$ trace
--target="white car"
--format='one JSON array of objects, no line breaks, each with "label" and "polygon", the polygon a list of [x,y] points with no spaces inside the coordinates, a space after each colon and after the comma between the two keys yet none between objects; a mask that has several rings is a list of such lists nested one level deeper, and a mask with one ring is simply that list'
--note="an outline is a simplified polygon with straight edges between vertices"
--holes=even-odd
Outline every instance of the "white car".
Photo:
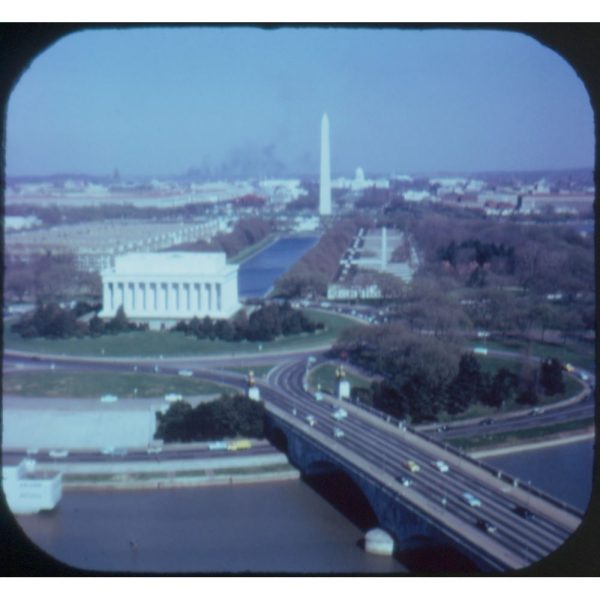
[{"label": "white car", "polygon": [[192,371],[188,369],[183,369],[178,371],[178,375],[186,377],[190,377],[193,376],[193,371]]},{"label": "white car", "polygon": [[217,442],[212,442],[208,444],[208,449],[211,450],[227,450],[228,446],[227,442],[223,441],[215,441]]},{"label": "white car", "polygon": [[101,451],[101,454],[106,455],[113,455],[115,451],[115,447],[113,446],[106,446],[108,447],[104,447]]},{"label": "white car", "polygon": [[437,469],[441,472],[443,473],[447,473],[449,471],[449,467],[448,466],[445,462],[441,460],[437,460],[434,464]]},{"label": "white car", "polygon": [[306,420],[312,428],[313,427],[314,427],[316,423],[316,420],[314,416],[312,415],[307,415]]},{"label": "white car", "polygon": [[472,507],[481,507],[481,502],[479,499],[469,492],[465,492],[462,496],[465,501]]},{"label": "white car", "polygon": [[164,396],[165,401],[170,403],[180,401],[183,399],[182,395],[177,393],[169,393]]},{"label": "white car", "polygon": [[343,408],[339,408],[333,412],[332,415],[335,419],[339,421],[347,417],[348,415],[347,411]]},{"label": "white car", "polygon": [[337,438],[341,438],[345,435],[343,430],[337,427],[336,426],[333,430],[334,437]]},{"label": "white car", "polygon": [[66,450],[52,450],[48,453],[51,458],[66,458],[69,454],[70,453]]},{"label": "white car", "polygon": [[100,401],[103,403],[113,403],[118,401],[118,396],[111,394],[106,394],[102,396],[101,395]]}]

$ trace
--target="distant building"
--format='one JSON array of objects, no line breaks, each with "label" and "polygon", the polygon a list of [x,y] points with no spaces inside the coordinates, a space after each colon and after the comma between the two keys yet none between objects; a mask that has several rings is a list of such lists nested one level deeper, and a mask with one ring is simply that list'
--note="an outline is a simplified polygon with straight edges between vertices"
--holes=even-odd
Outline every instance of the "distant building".
[{"label": "distant building", "polygon": [[200,239],[208,240],[217,233],[225,230],[221,220],[217,218],[200,222],[170,221],[161,222],[110,220],[73,225],[67,225],[31,231],[7,232],[5,236],[5,250],[7,254],[26,260],[49,252],[54,255],[71,254],[75,256],[79,269],[99,272],[113,265],[116,256],[134,252],[156,251],[187,242],[194,242]]},{"label": "distant building", "polygon": [[194,317],[229,318],[240,308],[238,297],[238,265],[227,264],[225,253],[219,252],[198,253],[188,252],[168,253],[135,253],[116,257],[115,266],[102,272],[103,296],[103,308],[99,316],[105,319],[113,318],[121,306],[130,320],[148,325],[153,329],[172,326],[181,320],[188,320]]},{"label": "distant building", "polygon": [[57,505],[62,496],[62,476],[60,472],[50,471],[37,471],[35,460],[29,458],[16,461],[4,456],[2,470],[2,485],[7,503],[12,512],[16,514],[23,514],[36,513],[42,510],[51,510]]},{"label": "distant building", "polygon": [[321,153],[320,172],[319,212],[320,216],[327,216],[332,214],[331,184],[330,163],[329,128],[329,122],[327,114],[324,114],[321,122],[321,145],[320,149]]}]

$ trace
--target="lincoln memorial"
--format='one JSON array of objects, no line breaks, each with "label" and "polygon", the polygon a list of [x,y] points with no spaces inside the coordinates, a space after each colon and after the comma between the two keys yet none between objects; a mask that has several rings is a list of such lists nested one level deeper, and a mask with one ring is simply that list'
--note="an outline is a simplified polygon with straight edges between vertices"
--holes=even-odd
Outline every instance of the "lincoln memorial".
[{"label": "lincoln memorial", "polygon": [[172,326],[181,320],[188,320],[194,317],[229,318],[239,309],[237,279],[238,265],[227,264],[225,253],[217,252],[197,253],[189,252],[167,253],[133,253],[115,257],[115,266],[102,272],[103,296],[103,308],[99,315],[103,319],[113,318],[121,305],[128,319],[138,323],[147,323],[153,329]]}]

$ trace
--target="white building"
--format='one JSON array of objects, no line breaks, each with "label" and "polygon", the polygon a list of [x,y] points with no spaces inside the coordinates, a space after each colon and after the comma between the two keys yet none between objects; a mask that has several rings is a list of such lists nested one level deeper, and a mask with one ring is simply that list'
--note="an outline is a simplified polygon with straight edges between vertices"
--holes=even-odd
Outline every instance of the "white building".
[{"label": "white building", "polygon": [[34,459],[24,459],[17,463],[11,463],[4,456],[2,470],[2,486],[7,503],[12,512],[16,514],[22,514],[35,513],[41,510],[52,510],[62,498],[62,476],[60,472],[37,471]]},{"label": "white building", "polygon": [[227,264],[225,252],[194,253],[189,251],[169,253],[134,253],[116,257],[115,266],[102,272],[103,292],[103,309],[99,316],[106,319],[113,318],[121,305],[130,320],[140,323],[148,323],[152,329],[173,326],[177,321],[190,319],[194,317],[229,318],[239,309],[237,276],[239,265]]}]

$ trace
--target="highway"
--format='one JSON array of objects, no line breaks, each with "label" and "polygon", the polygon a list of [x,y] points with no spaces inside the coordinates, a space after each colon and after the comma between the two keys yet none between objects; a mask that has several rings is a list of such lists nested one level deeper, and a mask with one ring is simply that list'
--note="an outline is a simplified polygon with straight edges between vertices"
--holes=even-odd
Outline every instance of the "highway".
[{"label": "highway", "polygon": [[[487,470],[460,454],[415,431],[399,427],[352,404],[343,402],[348,416],[338,421],[331,414],[341,403],[331,397],[318,401],[303,388],[310,353],[299,353],[277,365],[264,380],[257,382],[267,409],[276,416],[283,419],[339,462],[364,473],[430,521],[435,522],[446,534],[496,558],[501,568],[519,568],[543,558],[563,543],[579,524],[581,515],[573,510],[566,510],[558,503],[550,502],[539,494],[532,494]],[[163,361],[158,366],[151,362],[69,358],[37,360],[7,357],[5,367],[17,360],[26,367],[40,368],[71,369],[94,371],[147,372],[175,375],[184,363]],[[210,361],[189,359],[184,364],[193,370],[193,377],[242,388],[246,374],[216,370],[216,366],[227,363],[224,358]],[[167,453],[169,458],[216,455],[204,449],[180,450]],[[114,457],[91,453],[81,453],[69,456],[66,460],[116,460]],[[127,460],[161,460],[141,450],[128,453]],[[471,507],[462,496],[468,491],[480,500],[481,507]],[[450,467],[447,473],[441,472],[433,463],[441,459]],[[480,518],[497,529],[493,534],[477,523]],[[533,517],[528,519],[516,513],[517,507],[525,508]],[[414,483],[407,488],[396,479],[402,475]],[[406,465],[410,459],[419,466],[418,472],[411,472]],[[334,437],[335,427],[343,430],[343,437]],[[307,418],[311,414],[315,425],[310,425]],[[162,460],[168,457],[162,453]]]}]

